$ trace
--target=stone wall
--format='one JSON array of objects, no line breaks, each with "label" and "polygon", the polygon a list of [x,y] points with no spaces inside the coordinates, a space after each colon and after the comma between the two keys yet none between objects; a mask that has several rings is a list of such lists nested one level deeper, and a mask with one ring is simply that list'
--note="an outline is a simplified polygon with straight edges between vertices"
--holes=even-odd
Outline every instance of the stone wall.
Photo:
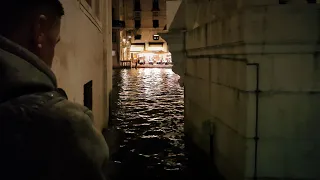
[{"label": "stone wall", "polygon": [[[210,134],[214,134],[214,145],[215,161],[222,174],[229,180],[250,179],[254,178],[256,164],[256,174],[258,179],[320,179],[318,168],[320,164],[320,131],[317,130],[320,125],[320,112],[318,108],[320,104],[320,64],[319,52],[320,26],[319,4],[307,4],[307,1],[292,1],[288,4],[279,4],[279,0],[216,0],[214,1],[185,1],[186,12],[186,27],[185,40],[179,43],[185,42],[184,56],[178,60],[179,67],[184,68],[180,75],[184,77],[185,95],[185,130],[192,138],[194,142],[209,154]],[[257,152],[254,147],[257,139]],[[176,31],[170,31],[173,36]],[[259,88],[257,92],[257,79]]]},{"label": "stone wall", "polygon": [[[83,104],[84,92],[83,85],[92,80],[93,84],[93,111],[95,118],[94,123],[98,129],[102,129],[107,125],[108,113],[108,92],[111,91],[111,75],[106,75],[106,71],[112,68],[111,51],[112,42],[108,45],[104,42],[104,38],[112,36],[103,32],[103,25],[106,24],[103,14],[107,11],[105,7],[101,13],[101,19],[97,18],[93,11],[84,1],[70,0],[61,0],[65,9],[65,15],[62,20],[61,36],[61,40],[56,49],[56,56],[53,65],[53,69],[57,77],[59,86],[65,89],[71,101]],[[111,57],[103,55],[107,48]],[[103,86],[109,82],[108,89]],[[101,6],[107,2],[108,1],[101,1]]]}]

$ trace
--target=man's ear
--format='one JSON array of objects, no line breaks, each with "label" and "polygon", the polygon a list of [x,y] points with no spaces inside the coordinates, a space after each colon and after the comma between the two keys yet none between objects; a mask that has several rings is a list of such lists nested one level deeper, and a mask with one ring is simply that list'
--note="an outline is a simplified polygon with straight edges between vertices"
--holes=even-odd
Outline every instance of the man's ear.
[{"label": "man's ear", "polygon": [[38,45],[41,45],[44,41],[45,36],[44,38],[44,36],[47,29],[48,23],[47,17],[45,15],[41,15],[36,19],[35,24],[34,32],[35,36],[35,40]]}]

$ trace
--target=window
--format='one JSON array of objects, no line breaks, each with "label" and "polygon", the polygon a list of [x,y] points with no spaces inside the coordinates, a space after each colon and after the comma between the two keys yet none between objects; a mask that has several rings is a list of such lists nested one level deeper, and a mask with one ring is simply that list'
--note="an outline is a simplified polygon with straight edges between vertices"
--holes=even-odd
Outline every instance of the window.
[{"label": "window", "polygon": [[159,12],[157,11],[153,11],[153,17],[158,17],[159,16]]},{"label": "window", "polygon": [[92,80],[90,81],[84,85],[84,107],[85,105],[88,109],[92,110],[92,103],[93,105],[92,101],[93,97],[92,90]]},{"label": "window", "polygon": [[115,42],[113,43],[117,42],[117,37],[116,32],[112,32],[112,42]]},{"label": "window", "polygon": [[159,40],[160,38],[160,36],[158,35],[153,35],[153,40]]},{"label": "window", "polygon": [[160,11],[159,4],[159,0],[153,0],[153,4],[152,11]]},{"label": "window", "polygon": [[141,37],[143,36],[139,35],[135,35],[134,39],[135,37],[135,40],[141,40]]},{"label": "window", "polygon": [[112,19],[116,18],[115,17],[115,8],[112,8]]},{"label": "window", "polygon": [[140,0],[134,0],[134,11],[141,11]]},{"label": "window", "polygon": [[81,9],[86,15],[96,26],[101,28],[100,20],[101,18],[101,4],[102,0],[77,0],[79,1],[81,5]]},{"label": "window", "polygon": [[141,19],[141,12],[137,11],[135,12],[134,13],[134,19],[139,20]]},{"label": "window", "polygon": [[86,1],[91,8],[92,6],[92,0],[86,0]]},{"label": "window", "polygon": [[141,27],[141,21],[139,20],[135,20],[135,28],[138,29]]},{"label": "window", "polygon": [[100,0],[96,0],[95,3],[95,14],[99,20],[100,18]]},{"label": "window", "polygon": [[158,28],[159,26],[159,20],[153,20],[153,28]]}]

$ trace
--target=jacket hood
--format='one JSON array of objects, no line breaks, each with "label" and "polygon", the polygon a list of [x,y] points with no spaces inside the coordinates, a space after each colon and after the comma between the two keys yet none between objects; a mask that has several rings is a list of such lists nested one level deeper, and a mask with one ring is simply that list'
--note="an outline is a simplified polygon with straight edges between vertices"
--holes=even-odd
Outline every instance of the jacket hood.
[{"label": "jacket hood", "polygon": [[56,78],[54,74],[48,66],[40,59],[36,55],[19,45],[0,35],[0,102],[8,100],[12,98],[27,94],[55,90],[57,86]]}]

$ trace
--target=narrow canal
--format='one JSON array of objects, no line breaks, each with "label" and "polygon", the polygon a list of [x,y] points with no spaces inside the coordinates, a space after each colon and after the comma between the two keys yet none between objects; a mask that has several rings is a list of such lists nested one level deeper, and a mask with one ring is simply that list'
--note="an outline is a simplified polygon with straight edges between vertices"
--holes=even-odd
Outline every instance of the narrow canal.
[{"label": "narrow canal", "polygon": [[[177,179],[194,179],[203,176],[201,179],[209,179],[206,173],[203,173],[204,169],[196,170],[191,167],[189,160],[188,153],[185,148],[183,128],[184,124],[183,119],[184,109],[183,90],[178,83],[179,76],[173,73],[172,69],[147,68],[143,69],[131,69],[115,70],[113,73],[113,83],[112,108],[111,121],[114,127],[124,131],[124,139],[118,151],[112,157],[112,161],[119,164],[120,169],[118,174],[111,179],[125,179],[154,180]],[[202,167],[196,165],[193,167]]]}]

